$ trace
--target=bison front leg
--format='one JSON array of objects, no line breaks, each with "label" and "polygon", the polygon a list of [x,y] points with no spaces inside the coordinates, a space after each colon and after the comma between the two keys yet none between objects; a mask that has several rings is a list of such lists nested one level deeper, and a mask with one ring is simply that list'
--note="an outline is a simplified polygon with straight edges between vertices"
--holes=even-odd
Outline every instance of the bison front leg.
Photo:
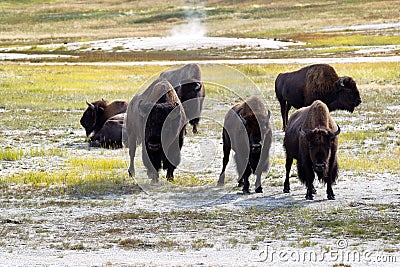
[{"label": "bison front leg", "polygon": [[333,192],[332,185],[337,179],[338,175],[338,166],[336,154],[336,147],[335,147],[331,155],[328,175],[327,184],[327,196],[328,200],[335,200],[335,196]]},{"label": "bison front leg", "polygon": [[194,127],[193,128],[192,130],[193,134],[198,134],[198,131],[197,126],[199,122],[199,118],[195,118],[195,119],[190,120],[190,124]]},{"label": "bison front leg", "polygon": [[161,168],[161,155],[160,151],[153,151],[146,149],[147,145],[143,142],[142,149],[142,160],[144,165],[147,169],[148,178],[152,180],[152,183],[158,183],[159,177],[159,173],[158,173]]},{"label": "bison front leg", "polygon": [[165,160],[163,166],[164,164],[164,169],[168,169],[167,170],[166,178],[168,182],[172,182],[174,178],[174,174],[173,173],[175,169],[175,165],[174,167],[168,160]]},{"label": "bison front leg", "polygon": [[329,181],[327,184],[327,196],[328,200],[335,200],[335,196],[333,192],[332,185]]},{"label": "bison front leg", "polygon": [[262,174],[261,173],[257,173],[256,176],[255,189],[256,187],[255,192],[258,193],[263,193],[263,189],[261,185],[261,178]]},{"label": "bison front leg", "polygon": [[315,175],[312,167],[312,163],[309,159],[304,161],[300,158],[297,162],[298,168],[298,176],[301,182],[305,183],[305,184],[307,188],[307,192],[305,198],[308,200],[313,200],[313,193],[315,189],[314,188],[313,184],[315,177]]},{"label": "bison front leg", "polygon": [[242,177],[244,183],[242,191],[246,194],[250,194],[250,190],[249,189],[250,185],[249,181],[249,177],[251,174],[251,168],[249,164],[248,164],[244,173]]}]

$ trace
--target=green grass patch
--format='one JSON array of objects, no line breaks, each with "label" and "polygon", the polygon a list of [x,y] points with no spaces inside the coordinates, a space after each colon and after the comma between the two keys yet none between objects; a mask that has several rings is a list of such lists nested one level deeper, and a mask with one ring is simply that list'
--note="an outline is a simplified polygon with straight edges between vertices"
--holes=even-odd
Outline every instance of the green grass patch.
[{"label": "green grass patch", "polygon": [[306,34],[302,36],[297,36],[293,38],[307,43],[307,47],[313,48],[322,47],[361,46],[368,46],[391,45],[400,45],[400,36],[386,36],[364,35],[358,34],[340,35],[336,35],[320,33],[313,34]]},{"label": "green grass patch", "polygon": [[396,174],[400,173],[400,155],[399,151],[395,154],[390,156],[380,155],[368,155],[348,156],[340,154],[338,155],[339,168],[342,169],[355,171],[359,173],[365,172],[376,173],[381,173],[386,172]]},{"label": "green grass patch", "polygon": [[60,148],[52,148],[46,149],[35,147],[27,149],[25,149],[19,148],[21,149],[1,148],[0,151],[0,160],[9,161],[15,161],[20,160],[25,157],[47,157],[58,156],[62,157],[66,155],[64,150]]},{"label": "green grass patch", "polygon": [[13,149],[8,148],[4,149],[0,149],[0,162],[1,160],[8,161],[14,161],[22,159],[24,153],[22,149]]}]

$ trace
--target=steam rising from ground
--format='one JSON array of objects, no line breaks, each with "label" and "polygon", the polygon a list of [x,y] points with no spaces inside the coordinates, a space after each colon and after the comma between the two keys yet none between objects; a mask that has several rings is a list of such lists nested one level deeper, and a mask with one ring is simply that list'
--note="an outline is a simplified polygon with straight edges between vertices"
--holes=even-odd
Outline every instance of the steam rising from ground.
[{"label": "steam rising from ground", "polygon": [[207,31],[205,26],[201,22],[202,18],[206,17],[204,1],[194,1],[194,3],[187,2],[186,0],[186,4],[183,8],[185,13],[186,23],[182,24],[176,26],[171,29],[171,36],[175,38],[184,37],[202,37],[206,36]]}]

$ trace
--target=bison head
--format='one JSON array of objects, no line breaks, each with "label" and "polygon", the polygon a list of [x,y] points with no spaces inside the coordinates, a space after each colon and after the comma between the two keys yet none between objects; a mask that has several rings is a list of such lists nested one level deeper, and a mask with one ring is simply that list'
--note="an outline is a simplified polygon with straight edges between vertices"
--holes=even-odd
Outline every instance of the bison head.
[{"label": "bison head", "polygon": [[84,112],[80,120],[80,123],[84,128],[88,137],[95,129],[98,118],[104,113],[104,108],[102,107],[89,102],[90,101],[86,100],[86,105],[87,103],[88,107]]},{"label": "bison head", "polygon": [[305,137],[307,143],[308,151],[312,164],[313,168],[320,178],[320,175],[325,173],[328,168],[329,161],[331,154],[331,147],[336,139],[336,136],[340,133],[340,129],[338,125],[338,130],[335,132],[329,129],[323,128],[317,128],[310,130],[304,130],[300,129],[300,135]]},{"label": "bison head", "polygon": [[329,110],[331,111],[339,109],[342,110],[346,110],[352,113],[356,107],[361,104],[362,100],[361,101],[359,90],[357,89],[356,82],[350,77],[344,76],[339,79],[336,83],[337,90],[334,97],[333,101],[328,106]]},{"label": "bison head", "polygon": [[[139,104],[139,109],[141,117],[145,120],[145,144],[147,148],[152,151],[157,151],[161,149],[163,145],[168,145],[161,142],[164,140],[168,140],[168,142],[175,137],[177,133],[176,129],[180,129],[177,124],[178,118],[177,118],[180,113],[180,108],[175,109],[179,104],[159,103],[148,103],[146,104]],[[165,134],[168,136],[161,136]]]},{"label": "bison head", "polygon": [[188,100],[198,97],[198,94],[201,89],[202,85],[200,82],[192,82],[188,83],[180,84],[178,86],[174,88],[178,95],[182,103]]},{"label": "bison head", "polygon": [[262,148],[263,142],[268,128],[270,116],[271,116],[271,112],[268,110],[268,115],[266,116],[263,114],[256,114],[258,115],[253,114],[243,117],[239,113],[239,117],[244,125],[246,129],[248,135],[250,148],[250,153],[260,153]]}]

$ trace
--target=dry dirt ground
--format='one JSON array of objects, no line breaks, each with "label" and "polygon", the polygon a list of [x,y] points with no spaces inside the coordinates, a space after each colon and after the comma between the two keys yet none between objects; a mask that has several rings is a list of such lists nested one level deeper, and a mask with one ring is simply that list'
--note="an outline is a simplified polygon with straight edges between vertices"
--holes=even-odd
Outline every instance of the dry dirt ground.
[{"label": "dry dirt ground", "polygon": [[[392,266],[394,261],[400,262],[397,223],[399,219],[400,191],[399,176],[386,173],[361,175],[348,171],[340,172],[340,179],[334,188],[337,198],[334,202],[326,200],[325,185],[315,183],[318,193],[314,201],[304,200],[305,188],[292,177],[292,194],[282,193],[283,165],[272,162],[271,172],[263,178],[264,194],[241,195],[240,189],[229,186],[217,188],[212,184],[191,189],[166,185],[151,186],[142,181],[145,191],[138,190],[128,178],[126,182],[127,193],[115,193],[85,197],[76,192],[62,193],[60,189],[16,186],[1,191],[1,231],[0,266],[52,265],[57,266],[97,266],[101,265],[118,266],[261,266],[282,265],[295,266],[312,264],[322,266],[338,264]],[[189,135],[186,139],[182,168],[177,171],[177,176],[184,176],[192,158],[205,151],[199,148],[199,137]],[[216,180],[219,172],[221,155],[216,152],[215,159],[204,163],[213,171],[204,175]],[[283,134],[276,130],[273,151],[275,157],[283,152],[281,142]],[[69,148],[79,154],[88,153],[84,144],[79,144],[78,136],[84,132],[78,131],[76,135],[77,146]],[[376,227],[380,220],[389,227],[379,227],[373,236],[366,227]],[[219,138],[207,141],[218,151],[222,150]],[[111,152],[127,161],[126,149]],[[234,164],[230,161],[228,177],[235,179]],[[347,227],[359,222],[361,226],[352,233]],[[89,152],[100,153],[101,148]],[[139,167],[139,177],[144,170]]]}]

